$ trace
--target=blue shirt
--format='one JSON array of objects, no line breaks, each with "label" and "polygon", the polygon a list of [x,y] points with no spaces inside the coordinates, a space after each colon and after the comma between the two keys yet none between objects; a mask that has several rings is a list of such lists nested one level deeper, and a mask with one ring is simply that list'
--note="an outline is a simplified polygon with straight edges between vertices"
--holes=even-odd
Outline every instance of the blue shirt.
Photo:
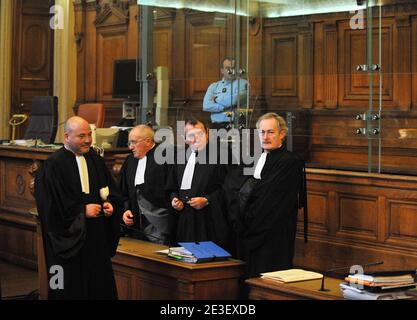
[{"label": "blue shirt", "polygon": [[[247,97],[247,81],[244,79],[236,80],[221,80],[211,84],[208,88],[203,101],[203,110],[207,112],[211,112],[211,121],[216,123],[229,122],[233,119],[229,116],[227,111],[231,110],[232,106],[236,106],[239,98],[239,103],[242,107],[246,105]],[[217,98],[213,102],[213,97]]]}]

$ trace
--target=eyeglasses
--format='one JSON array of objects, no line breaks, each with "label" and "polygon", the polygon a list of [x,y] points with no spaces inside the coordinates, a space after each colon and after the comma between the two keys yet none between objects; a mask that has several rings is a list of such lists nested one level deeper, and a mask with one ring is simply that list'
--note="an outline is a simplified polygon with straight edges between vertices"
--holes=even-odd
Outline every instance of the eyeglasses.
[{"label": "eyeglasses", "polygon": [[145,138],[141,139],[135,140],[129,140],[128,143],[128,147],[133,145],[137,145],[136,144],[145,140],[147,139]]},{"label": "eyeglasses", "polygon": [[195,131],[197,132],[188,133],[185,135],[185,139],[188,141],[194,140],[194,139],[198,137],[198,138],[202,138],[205,134],[205,132],[203,131]]}]

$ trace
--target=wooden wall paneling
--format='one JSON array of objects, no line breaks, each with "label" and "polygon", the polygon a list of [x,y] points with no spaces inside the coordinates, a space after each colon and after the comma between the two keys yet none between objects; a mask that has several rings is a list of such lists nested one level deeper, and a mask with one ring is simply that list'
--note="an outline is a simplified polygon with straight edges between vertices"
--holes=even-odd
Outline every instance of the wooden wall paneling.
[{"label": "wooden wall paneling", "polygon": [[226,54],[227,43],[226,38],[227,31],[226,26],[228,15],[221,15],[209,13],[193,13],[187,15],[186,22],[186,32],[187,36],[186,41],[186,52],[185,56],[188,62],[186,66],[186,71],[185,75],[188,83],[187,88],[187,98],[199,101],[198,106],[201,109],[201,102],[208,87],[211,83],[220,80],[220,62]]},{"label": "wooden wall paneling", "polygon": [[[354,62],[362,64],[366,64],[366,35],[364,30],[358,30],[353,32],[350,28],[348,23],[339,23],[338,30],[339,46],[338,59],[339,65],[338,69],[339,87],[339,105],[343,108],[346,104],[350,90],[353,75],[356,66],[353,65]],[[360,78],[363,87],[366,88],[368,84],[367,75],[358,73],[356,75],[357,83]],[[367,109],[367,102],[364,96],[360,108]],[[354,57],[352,57],[353,63],[349,57],[350,57],[352,53],[356,53]],[[355,48],[354,52],[351,52],[351,47]],[[350,44],[354,41],[354,45]]]},{"label": "wooden wall paneling", "polygon": [[248,78],[250,86],[250,92],[251,96],[256,97],[263,95],[262,75],[263,69],[263,62],[262,55],[263,49],[262,45],[263,37],[263,19],[257,17],[249,20],[249,29],[248,58]]},{"label": "wooden wall paneling", "polygon": [[[245,73],[241,76],[247,79],[248,62],[249,53],[248,52],[248,47],[250,42],[247,35],[250,29],[248,23],[250,18],[245,16],[239,16],[240,21],[239,38],[235,34],[235,44],[238,40],[239,43],[234,45],[240,48],[240,50],[235,49],[237,50],[231,55],[237,59],[238,56],[240,59],[240,69],[244,69]],[[236,21],[236,17],[232,20]],[[240,72],[237,69],[236,72]]]},{"label": "wooden wall paneling", "polygon": [[[225,52],[224,56],[234,57],[237,53],[236,34],[237,31],[236,26],[237,21],[236,20],[237,18],[232,14],[227,14],[223,16],[216,16],[215,15],[213,24],[221,26],[223,26],[227,31],[225,34],[226,41],[225,42]],[[223,57],[220,58],[223,59]],[[219,65],[219,63],[216,64]]]},{"label": "wooden wall paneling", "polygon": [[129,17],[128,12],[117,7],[106,5],[103,9],[97,16],[95,22],[97,33],[97,97],[98,101],[107,101],[112,100],[113,68],[113,60],[126,58],[128,50],[128,41],[127,34]]},{"label": "wooden wall paneling", "polygon": [[[352,30],[349,25],[349,21],[340,21],[338,25],[338,38],[339,42],[338,59],[339,97],[339,107],[363,109],[368,108],[369,80],[367,72],[360,72],[356,70],[357,65],[362,64],[366,64],[366,30]],[[383,70],[382,79],[382,93],[383,107],[388,108],[398,108],[394,105],[393,88],[393,47],[394,43],[393,36],[394,22],[392,18],[387,18],[382,21],[381,39],[382,65]],[[378,62],[378,39],[377,19],[373,23],[373,62]],[[373,78],[373,93],[377,96],[380,90],[378,74],[376,72]]]},{"label": "wooden wall paneling", "polygon": [[86,41],[86,9],[85,2],[81,1],[74,2],[75,31],[74,29],[75,38],[77,46],[77,73],[76,96],[76,101],[81,102],[85,101],[86,95],[86,67],[87,69],[86,60],[86,47],[88,43]]},{"label": "wooden wall paneling", "polygon": [[28,202],[34,206],[35,206],[35,202],[29,188],[30,180],[31,182],[32,177],[29,173],[29,167],[27,161],[4,161],[4,175],[2,178],[6,181],[7,185],[4,191],[4,199],[2,202],[2,208],[6,208],[25,215],[28,213]]},{"label": "wooden wall paneling", "polygon": [[354,119],[355,113],[351,112],[345,113],[339,112],[324,114],[314,114],[312,117],[312,135],[311,140],[313,145],[342,146],[361,146],[366,147],[368,143],[367,138],[356,134],[356,129],[361,127],[364,125],[362,121]]},{"label": "wooden wall paneling", "polygon": [[326,59],[325,60],[324,29],[324,23],[322,21],[314,23],[314,86],[314,108],[318,109],[325,107],[324,88],[325,75],[324,71]]},{"label": "wooden wall paneling", "polygon": [[335,235],[340,224],[340,216],[336,213],[339,212],[339,203],[338,194],[334,191],[328,191],[329,214],[329,235]]},{"label": "wooden wall paneling", "polygon": [[327,21],[318,23],[315,25],[314,36],[314,90],[315,97],[314,101],[315,107],[330,109],[335,109],[337,106],[337,96],[338,92],[337,79],[337,46],[338,48],[337,26],[336,21]]},{"label": "wooden wall paneling", "polygon": [[0,258],[22,266],[36,270],[37,266],[36,261],[36,252],[34,251],[34,247],[37,243],[33,241],[34,232],[29,228],[21,227],[23,226],[11,222],[7,223],[2,222],[0,225]]},{"label": "wooden wall paneling", "polygon": [[153,64],[155,69],[158,66],[164,66],[168,68],[168,77],[172,79],[172,69],[173,39],[173,21],[175,18],[175,11],[169,11],[167,10],[162,13],[158,17],[154,24],[153,41]]},{"label": "wooden wall paneling", "polygon": [[[417,227],[416,223],[417,205],[417,179],[413,177],[393,175],[373,174],[313,169],[307,169],[307,174],[309,193],[309,203],[310,212],[318,209],[319,213],[311,213],[311,218],[320,215],[323,201],[329,202],[330,231],[327,235],[313,223],[309,230],[309,243],[305,244],[303,240],[302,229],[299,225],[296,246],[296,265],[315,269],[324,270],[334,267],[380,260],[386,261],[381,269],[399,269],[414,268],[417,261],[417,255],[415,248],[417,241]],[[327,200],[313,195],[317,194],[325,196]]]},{"label": "wooden wall paneling", "polygon": [[248,56],[247,78],[249,83],[249,104],[252,109],[253,107],[253,112],[249,126],[254,129],[256,121],[265,111],[266,104],[265,101],[264,88],[265,78],[263,74],[265,60],[261,57],[264,57],[263,52],[263,39],[264,31],[263,24],[264,18],[258,17],[249,19],[249,33]]},{"label": "wooden wall paneling", "polygon": [[138,25],[139,14],[138,10],[138,6],[135,2],[135,4],[129,6],[128,18],[127,43],[128,43],[127,48],[127,58],[136,59],[138,56],[138,51],[139,47],[138,38],[139,34]]},{"label": "wooden wall paneling", "polygon": [[298,59],[297,63],[298,67],[298,88],[299,106],[306,109],[312,108],[313,104],[313,97],[314,79],[313,74],[314,58],[313,35],[313,24],[307,21],[301,21],[298,26],[298,50],[297,55]]},{"label": "wooden wall paneling", "polygon": [[[49,12],[52,2],[43,0],[30,1],[24,0],[20,0],[15,2],[13,17],[14,24],[13,47],[13,56],[12,60],[14,71],[12,74],[12,101],[11,114],[18,113],[31,113],[31,108],[32,98],[35,96],[51,95],[53,90],[53,32],[49,24],[51,16]],[[16,129],[17,138],[22,136],[27,126],[27,121],[23,124]]]},{"label": "wooden wall paneling", "polygon": [[402,16],[395,19],[394,38],[395,43],[394,47],[393,60],[394,86],[394,99],[395,107],[403,111],[409,111],[411,106],[411,60],[410,54],[411,46],[410,42],[411,36],[410,16]]},{"label": "wooden wall paneling", "polygon": [[270,60],[271,64],[267,67],[272,73],[265,76],[270,79],[267,82],[267,89],[270,85],[270,94],[273,97],[281,97],[286,100],[285,98],[293,100],[295,102],[297,98],[297,34],[284,34],[282,35],[275,35],[270,38],[271,43],[270,47],[271,53]]},{"label": "wooden wall paneling", "polygon": [[129,297],[135,296],[133,293],[138,290],[137,289],[137,277],[132,275],[125,271],[123,267],[119,266],[118,267],[114,272],[114,275],[117,287],[118,297],[121,300],[125,300]]},{"label": "wooden wall paneling", "polygon": [[[311,55],[313,48],[312,43],[309,39],[311,31],[308,22],[301,22],[290,19],[283,21],[279,21],[279,19],[274,19],[265,24],[264,36],[264,76],[265,80],[264,84],[265,96],[268,105],[268,109],[275,110],[282,108],[292,108],[300,106],[300,80],[305,87],[305,93],[308,98],[306,105],[311,105],[313,97],[313,89],[301,77],[303,72],[308,73],[311,66],[307,66],[307,59],[312,64],[314,60],[306,55],[307,51]],[[300,37],[300,27],[303,32]],[[302,42],[298,41],[302,38]]]},{"label": "wooden wall paneling", "polygon": [[173,23],[173,53],[172,57],[175,62],[172,66],[172,71],[171,78],[173,83],[171,84],[173,91],[173,96],[174,100],[179,100],[182,106],[185,102],[186,90],[186,86],[187,82],[185,78],[186,67],[185,66],[189,64],[189,58],[186,54],[186,19],[184,10],[178,9],[176,13],[175,19]]},{"label": "wooden wall paneling", "polygon": [[412,85],[411,89],[412,97],[412,106],[411,106],[413,110],[417,108],[417,16],[412,16],[411,19],[411,38],[410,36],[411,42],[411,59]]},{"label": "wooden wall paneling", "polygon": [[85,100],[79,102],[97,102],[98,97],[97,76],[97,67],[98,63],[97,50],[97,38],[95,22],[96,18],[96,9],[91,5],[86,7],[86,22],[85,45],[85,55],[86,59],[85,68],[85,77],[84,81],[85,85]]},{"label": "wooden wall paneling", "polygon": [[417,216],[417,204],[414,200],[398,199],[389,199],[388,203],[389,213],[387,224],[387,236],[386,243],[401,246],[414,248],[417,244],[417,224],[415,223]]},{"label": "wooden wall paneling", "polygon": [[378,199],[378,214],[379,212],[377,219],[377,238],[378,242],[385,242],[387,233],[387,218],[389,207],[388,209],[387,202],[387,197],[385,196],[379,196]]},{"label": "wooden wall paneling", "polygon": [[324,103],[325,108],[329,109],[333,109],[337,108],[338,104],[337,97],[338,92],[337,71],[337,67],[338,59],[337,52],[338,46],[337,27],[336,20],[331,22],[326,22],[324,25],[324,53],[323,57],[324,69],[323,68],[324,76],[324,85],[323,89]]},{"label": "wooden wall paneling", "polygon": [[[324,191],[317,191],[321,189],[320,186],[316,186],[315,190],[308,193],[308,228],[310,231],[314,231],[314,234],[318,234],[329,235],[329,200],[328,193]],[[299,214],[299,220],[298,222],[299,230],[303,230],[303,214]]]},{"label": "wooden wall paneling", "polygon": [[362,239],[368,241],[375,241],[377,237],[377,226],[378,206],[376,197],[361,195],[360,197],[360,192],[354,194],[350,193],[343,193],[338,193],[339,205],[339,210],[337,214],[339,215],[339,222],[337,236],[358,239]]},{"label": "wooden wall paneling", "polygon": [[36,226],[30,219],[28,212],[29,208],[34,207],[35,202],[29,191],[29,186],[31,177],[28,171],[30,167],[29,162],[22,160],[18,160],[15,162],[10,158],[3,158],[0,162],[0,258],[31,268],[36,269],[36,245],[35,238],[33,237]]}]

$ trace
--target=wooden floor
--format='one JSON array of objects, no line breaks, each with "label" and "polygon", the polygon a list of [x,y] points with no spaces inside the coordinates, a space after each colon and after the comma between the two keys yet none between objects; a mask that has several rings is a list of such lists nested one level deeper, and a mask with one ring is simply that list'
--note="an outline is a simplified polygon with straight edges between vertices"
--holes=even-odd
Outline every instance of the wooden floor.
[{"label": "wooden floor", "polygon": [[0,260],[0,272],[1,294],[1,298],[5,300],[12,299],[38,299],[38,281],[37,272],[33,270],[20,267],[9,263],[3,260]]}]

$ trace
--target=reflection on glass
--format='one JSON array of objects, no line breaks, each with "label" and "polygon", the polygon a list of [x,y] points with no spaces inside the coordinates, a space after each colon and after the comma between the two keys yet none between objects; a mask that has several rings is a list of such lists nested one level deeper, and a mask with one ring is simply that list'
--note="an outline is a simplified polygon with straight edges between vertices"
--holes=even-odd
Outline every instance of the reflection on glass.
[{"label": "reflection on glass", "polygon": [[[344,0],[269,0],[265,1],[237,0],[139,0],[137,4],[151,6],[154,12],[153,67],[167,66],[169,76],[169,113],[170,125],[175,126],[173,122],[190,115],[203,119],[209,123],[232,118],[231,107],[226,107],[222,119],[211,114],[216,110],[205,107],[207,101],[236,100],[233,94],[220,98],[223,88],[207,95],[212,84],[222,80],[230,73],[244,82],[239,87],[247,90],[245,99],[236,99],[245,110],[236,116],[247,115],[244,126],[251,129],[260,115],[267,112],[276,112],[289,122],[290,131],[287,137],[288,144],[305,157],[310,167],[345,169],[368,171],[368,163],[379,172],[381,158],[375,156],[388,151],[400,160],[385,166],[385,170],[396,172],[410,169],[401,164],[401,158],[417,148],[415,135],[416,121],[409,119],[415,103],[411,91],[411,68],[416,64],[414,38],[410,37],[415,27],[414,17],[417,11],[417,2],[410,0],[379,0],[370,1]],[[221,63],[226,56],[236,60],[236,67],[222,67]],[[375,114],[384,120],[393,119],[380,125]],[[401,18],[396,17],[396,11],[401,12]],[[372,70],[372,66],[379,66],[379,70]]]}]

